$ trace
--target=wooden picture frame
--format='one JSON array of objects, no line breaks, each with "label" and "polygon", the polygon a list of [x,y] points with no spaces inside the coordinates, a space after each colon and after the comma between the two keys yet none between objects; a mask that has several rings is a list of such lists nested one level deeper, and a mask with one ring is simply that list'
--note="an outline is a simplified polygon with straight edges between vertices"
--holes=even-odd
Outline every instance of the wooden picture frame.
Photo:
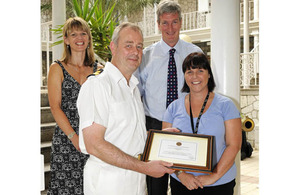
[{"label": "wooden picture frame", "polygon": [[172,169],[178,170],[207,173],[211,174],[212,172],[213,141],[214,137],[209,135],[171,132],[151,129],[148,133],[148,135],[142,158],[143,161],[161,160],[173,163]]}]

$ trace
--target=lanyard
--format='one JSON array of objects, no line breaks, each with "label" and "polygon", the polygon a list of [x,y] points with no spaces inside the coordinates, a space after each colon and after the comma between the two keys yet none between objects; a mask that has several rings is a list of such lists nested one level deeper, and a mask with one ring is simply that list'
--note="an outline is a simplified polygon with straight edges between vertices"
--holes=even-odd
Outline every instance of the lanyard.
[{"label": "lanyard", "polygon": [[196,129],[194,129],[194,125],[192,112],[191,103],[191,96],[189,93],[189,97],[190,111],[190,116],[191,126],[194,134],[197,134],[198,130],[199,122],[205,108],[207,102],[209,98],[209,91],[205,99],[200,112],[196,123]]}]

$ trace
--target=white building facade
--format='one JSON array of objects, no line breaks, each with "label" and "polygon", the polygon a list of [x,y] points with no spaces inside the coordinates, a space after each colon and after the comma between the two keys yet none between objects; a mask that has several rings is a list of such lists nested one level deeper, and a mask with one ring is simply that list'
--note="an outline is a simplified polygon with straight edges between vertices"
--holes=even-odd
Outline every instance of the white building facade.
[{"label": "white building facade", "polygon": [[[181,32],[191,38],[191,42],[199,46],[209,56],[214,73],[217,78],[217,92],[232,98],[243,115],[247,116],[253,120],[255,124],[254,130],[247,133],[247,139],[255,149],[259,149],[259,11],[259,0],[228,0],[224,1],[216,0],[175,0],[181,5],[182,9],[183,22]],[[41,16],[41,81],[41,90],[47,91],[47,76],[50,64],[60,56],[61,52],[59,46],[51,47],[51,44],[56,40],[51,31],[53,27],[59,24],[63,24],[65,20],[66,5],[65,0],[40,0],[43,2],[52,2],[52,12],[44,12]],[[144,32],[144,45],[145,47],[160,40],[161,36],[156,23],[156,4],[152,7],[143,8],[144,10],[127,16],[127,20],[138,24]],[[218,44],[225,41],[224,45]],[[235,194],[240,194],[239,189]],[[238,183],[237,189],[241,188]],[[238,175],[237,181],[240,181]],[[239,167],[239,159],[237,163]]]}]

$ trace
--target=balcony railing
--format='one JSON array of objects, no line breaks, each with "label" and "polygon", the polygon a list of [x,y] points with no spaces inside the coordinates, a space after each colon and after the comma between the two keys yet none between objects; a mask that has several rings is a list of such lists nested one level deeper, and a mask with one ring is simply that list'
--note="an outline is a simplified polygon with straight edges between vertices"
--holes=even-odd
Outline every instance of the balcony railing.
[{"label": "balcony railing", "polygon": [[52,53],[49,51],[51,51],[52,37],[52,31],[51,33],[52,25],[52,21],[44,23],[41,24],[41,38],[42,52],[44,52],[44,56],[46,56],[41,58],[41,66],[42,64],[41,71],[41,80],[40,82],[41,88],[45,88],[47,85],[47,78],[50,65],[52,62],[51,63]]},{"label": "balcony railing", "polygon": [[[240,67],[241,77],[240,81],[241,87],[246,88],[250,86],[258,86],[259,64],[258,58],[259,58],[258,46],[251,51],[252,52],[240,54]],[[41,72],[41,87],[47,86],[47,77],[52,56],[51,52],[52,36],[51,27],[52,29],[52,22],[49,22],[41,24],[41,34],[42,50],[44,54],[41,64],[42,65]],[[211,14],[210,12],[200,12],[196,11],[194,12],[186,13],[182,13],[182,26],[181,31],[189,31],[197,29],[201,29],[210,28]],[[159,35],[159,32],[157,28],[157,24],[154,17],[155,11],[151,16],[147,16],[145,12],[143,20],[135,24],[140,26],[143,31],[145,38]],[[255,4],[253,0],[249,0],[249,20],[251,21],[258,20],[254,13],[255,11]],[[243,3],[241,3],[240,15],[241,23],[243,20]]]},{"label": "balcony railing", "polygon": [[197,29],[205,28],[210,27],[210,19],[211,13],[209,12],[202,12],[194,11],[196,12],[183,13],[182,16],[182,26],[181,31],[183,31]]},{"label": "balcony railing", "polygon": [[[196,12],[183,13],[182,16],[182,24],[181,31],[185,31],[189,30],[205,28],[210,27],[210,19],[211,13],[209,12],[202,12],[194,11]],[[157,24],[154,17],[144,17],[143,21],[137,22],[136,24],[142,29],[144,36],[145,37],[157,35],[160,33],[155,29]]]},{"label": "balcony railing", "polygon": [[251,52],[247,53],[241,53],[240,56],[240,86],[243,88],[247,88],[254,87],[259,85],[258,81],[259,77],[259,43]]},{"label": "balcony railing", "polygon": [[[183,13],[182,14],[182,26],[181,31],[185,31],[205,28],[210,27],[211,15],[211,11],[205,12],[193,11],[195,12]],[[136,23],[143,31],[145,37],[158,35],[161,32],[158,32],[157,28],[157,24],[153,15],[149,16],[148,14],[148,16],[144,14],[142,21]],[[258,13],[257,15],[258,10],[255,8],[256,4],[253,0],[249,0],[249,21],[254,21],[258,20]],[[243,14],[244,16],[243,9],[243,2],[241,2],[240,5],[240,20],[242,23],[244,19]],[[155,13],[155,9],[153,13],[154,15]]]},{"label": "balcony railing", "polygon": [[[249,0],[248,4],[249,10],[249,17],[248,15],[249,21],[254,21],[258,19],[258,7],[257,3],[254,2],[254,0]],[[240,21],[241,23],[244,22],[244,4],[242,1],[240,4]]]},{"label": "balcony railing", "polygon": [[151,36],[158,34],[155,29],[156,22],[154,17],[150,17],[152,18],[147,18],[144,20],[136,23],[136,25],[137,25],[142,29],[143,33],[143,35],[144,37]]}]

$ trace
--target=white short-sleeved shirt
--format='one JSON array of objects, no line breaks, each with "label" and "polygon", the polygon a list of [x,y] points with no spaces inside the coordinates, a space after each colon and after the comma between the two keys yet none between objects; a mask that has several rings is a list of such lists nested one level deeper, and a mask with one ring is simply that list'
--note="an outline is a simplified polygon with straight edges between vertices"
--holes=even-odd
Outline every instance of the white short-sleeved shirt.
[{"label": "white short-sleeved shirt", "polygon": [[[77,101],[77,105],[80,118],[79,133],[79,142],[80,148],[83,153],[87,153],[82,133],[83,129],[89,126],[94,122],[106,127],[105,140],[111,143],[129,155],[134,156],[143,153],[144,146],[146,138],[145,117],[139,91],[137,86],[138,80],[132,75],[128,86],[125,78],[117,68],[112,64],[107,62],[103,72],[99,75],[90,77],[82,86]],[[116,167],[106,163],[91,154],[84,168],[84,191],[86,195],[94,194],[126,194],[130,195],[137,194],[145,194],[146,188],[145,179],[145,175],[132,171]]]}]

